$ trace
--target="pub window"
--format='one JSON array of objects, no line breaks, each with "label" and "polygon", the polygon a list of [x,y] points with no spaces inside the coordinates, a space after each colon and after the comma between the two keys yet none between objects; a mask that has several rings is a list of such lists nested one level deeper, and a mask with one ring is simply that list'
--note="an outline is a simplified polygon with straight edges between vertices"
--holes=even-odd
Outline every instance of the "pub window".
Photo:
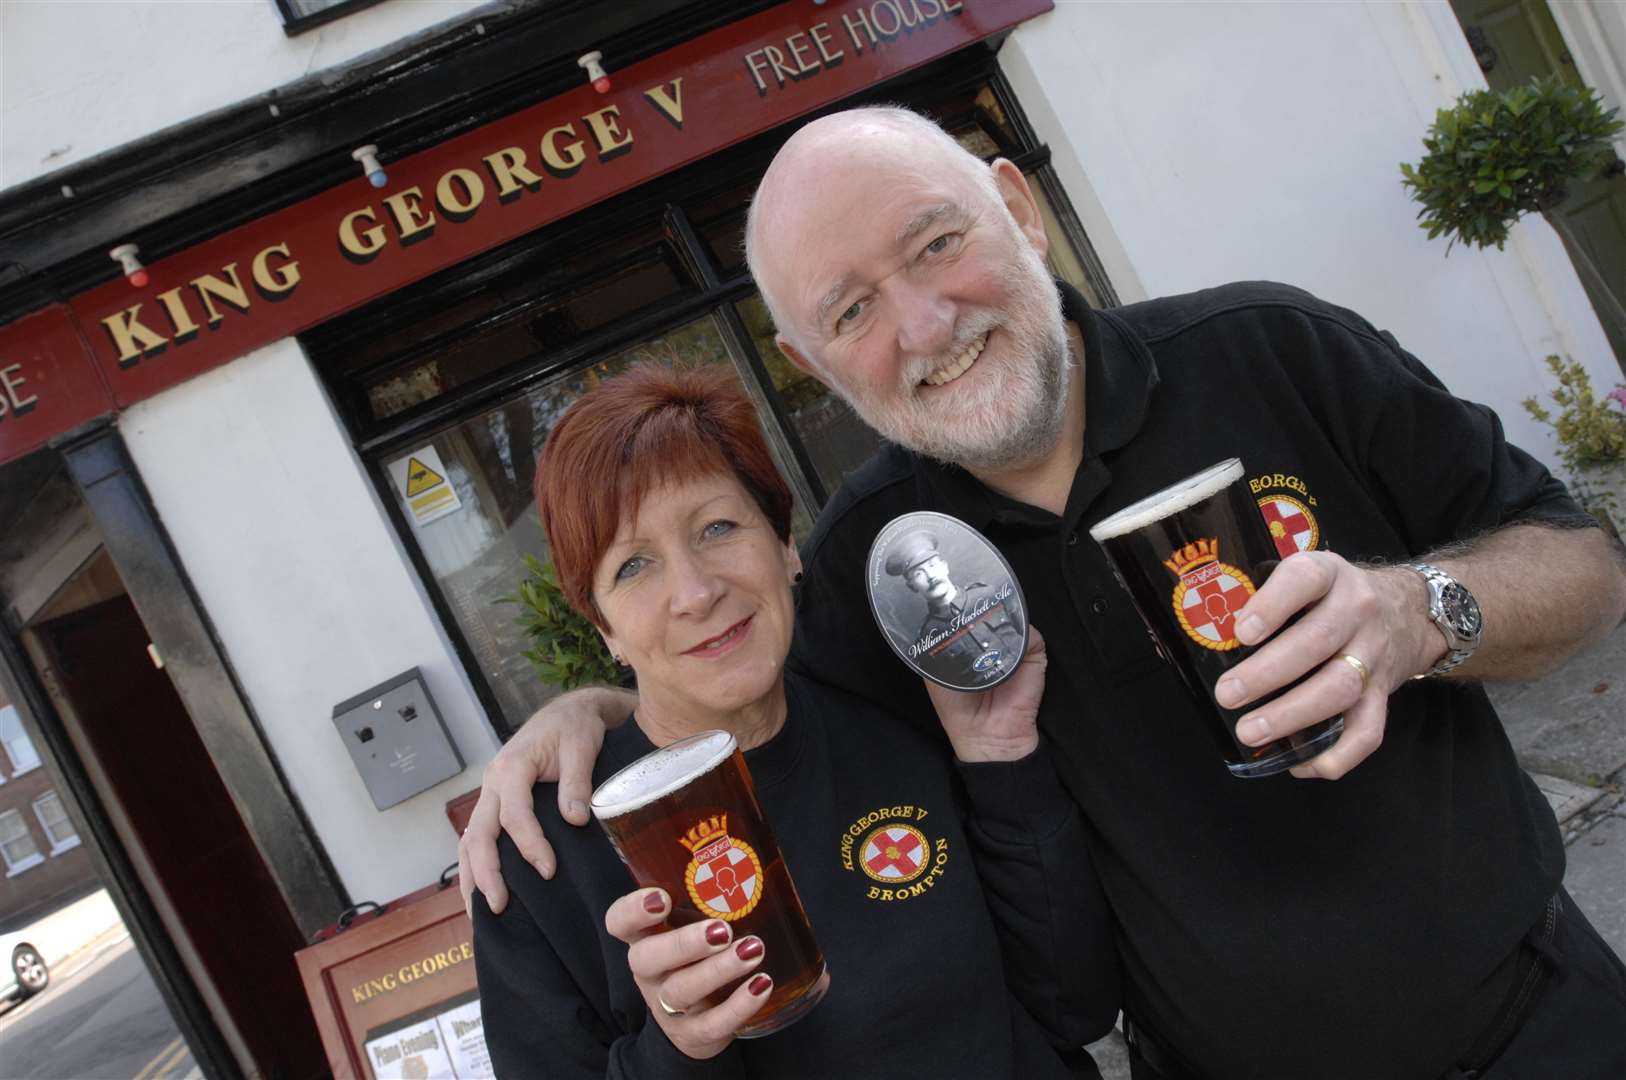
[{"label": "pub window", "polygon": [[54,791],[49,791],[33,801],[33,809],[51,845],[48,855],[55,856],[79,846],[80,838],[66,812],[59,795]]},{"label": "pub window", "polygon": [[14,809],[0,810],[0,858],[4,861],[8,877],[17,875],[45,861],[45,857],[39,850],[21,813]]},{"label": "pub window", "polygon": [[40,760],[31,740],[22,727],[16,707],[8,705],[0,708],[0,742],[10,763],[11,776],[21,775],[39,766]]},{"label": "pub window", "polygon": [[282,17],[285,34],[291,37],[319,27],[339,18],[381,2],[381,0],[275,0]]},{"label": "pub window", "polygon": [[[879,439],[845,403],[778,353],[770,318],[744,266],[742,238],[748,199],[788,128],[727,150],[543,229],[307,333],[301,338],[332,393],[499,735],[506,736],[557,691],[539,682],[524,655],[515,606],[497,602],[517,590],[528,554],[547,558],[531,490],[536,456],[561,412],[587,388],[637,362],[727,365],[751,397],[797,504],[792,530],[802,540],[825,499],[879,446]],[[1051,240],[1050,269],[1099,305],[1114,299],[1039,145],[989,58],[950,58],[870,96],[873,101],[905,101],[935,117],[975,154],[1014,160],[1034,184]],[[438,462],[458,509],[420,522],[402,476],[415,455]]]}]

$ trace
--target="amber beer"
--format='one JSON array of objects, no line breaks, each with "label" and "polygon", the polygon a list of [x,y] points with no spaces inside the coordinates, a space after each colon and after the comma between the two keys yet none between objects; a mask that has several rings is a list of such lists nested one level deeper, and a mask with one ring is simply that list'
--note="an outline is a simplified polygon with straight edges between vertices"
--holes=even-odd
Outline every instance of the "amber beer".
[{"label": "amber beer", "polygon": [[1234,616],[1279,562],[1278,551],[1245,481],[1241,460],[1231,458],[1122,509],[1090,529],[1151,633],[1187,688],[1213,719],[1207,726],[1232,775],[1245,778],[1269,776],[1309,759],[1332,745],[1343,730],[1343,717],[1331,718],[1263,746],[1249,747],[1234,738],[1239,717],[1292,688],[1287,686],[1236,711],[1222,707],[1212,697],[1217,679],[1253,652],[1235,637]]},{"label": "amber beer", "polygon": [[753,934],[764,942],[764,957],[757,969],[708,996],[706,1005],[717,1005],[757,971],[768,973],[775,982],[766,1003],[736,1037],[758,1037],[784,1028],[811,1010],[824,997],[826,965],[772,832],[760,808],[746,764],[731,733],[710,730],[652,752],[613,775],[594,792],[590,803],[607,836],[640,887],[661,887],[672,898],[671,924],[676,927],[716,918],[732,923],[734,941]]}]

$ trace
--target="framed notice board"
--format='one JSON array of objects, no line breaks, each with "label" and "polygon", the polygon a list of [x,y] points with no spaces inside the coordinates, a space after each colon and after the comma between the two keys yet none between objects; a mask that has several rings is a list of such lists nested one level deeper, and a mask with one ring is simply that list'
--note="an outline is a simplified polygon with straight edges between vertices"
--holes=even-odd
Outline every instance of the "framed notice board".
[{"label": "framed notice board", "polygon": [[494,1076],[484,1040],[473,959],[472,930],[454,881],[448,887],[430,886],[389,903],[381,914],[358,920],[342,932],[323,932],[324,939],[295,955],[335,1080],[483,1080]]}]

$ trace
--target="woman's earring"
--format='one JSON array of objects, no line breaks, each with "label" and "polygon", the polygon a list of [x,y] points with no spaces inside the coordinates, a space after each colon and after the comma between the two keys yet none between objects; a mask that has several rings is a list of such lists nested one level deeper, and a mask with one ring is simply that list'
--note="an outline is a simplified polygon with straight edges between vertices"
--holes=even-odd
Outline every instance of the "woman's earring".
[{"label": "woman's earring", "polygon": [[802,571],[798,570],[793,573],[791,581],[793,585],[799,585],[803,580],[804,575]]},{"label": "woman's earring", "polygon": [[626,666],[626,663],[623,657],[617,654],[612,654],[612,658],[618,666]]}]

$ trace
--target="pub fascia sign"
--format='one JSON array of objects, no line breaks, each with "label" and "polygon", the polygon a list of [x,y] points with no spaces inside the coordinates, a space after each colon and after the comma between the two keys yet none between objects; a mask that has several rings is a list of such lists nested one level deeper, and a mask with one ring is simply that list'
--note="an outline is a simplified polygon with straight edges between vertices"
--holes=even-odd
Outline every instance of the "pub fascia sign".
[{"label": "pub fascia sign", "polygon": [[[77,296],[51,320],[32,315],[0,329],[0,463],[18,457],[72,426],[127,405],[735,143],[1052,9],[1051,0],[850,0],[813,7],[802,1],[781,4],[615,73],[616,90],[602,96],[586,85],[387,166],[390,191],[381,196],[361,177],[149,265],[150,287],[136,291],[122,277]],[[72,378],[46,377],[89,364]],[[51,403],[48,396],[68,393],[77,400]]]}]

